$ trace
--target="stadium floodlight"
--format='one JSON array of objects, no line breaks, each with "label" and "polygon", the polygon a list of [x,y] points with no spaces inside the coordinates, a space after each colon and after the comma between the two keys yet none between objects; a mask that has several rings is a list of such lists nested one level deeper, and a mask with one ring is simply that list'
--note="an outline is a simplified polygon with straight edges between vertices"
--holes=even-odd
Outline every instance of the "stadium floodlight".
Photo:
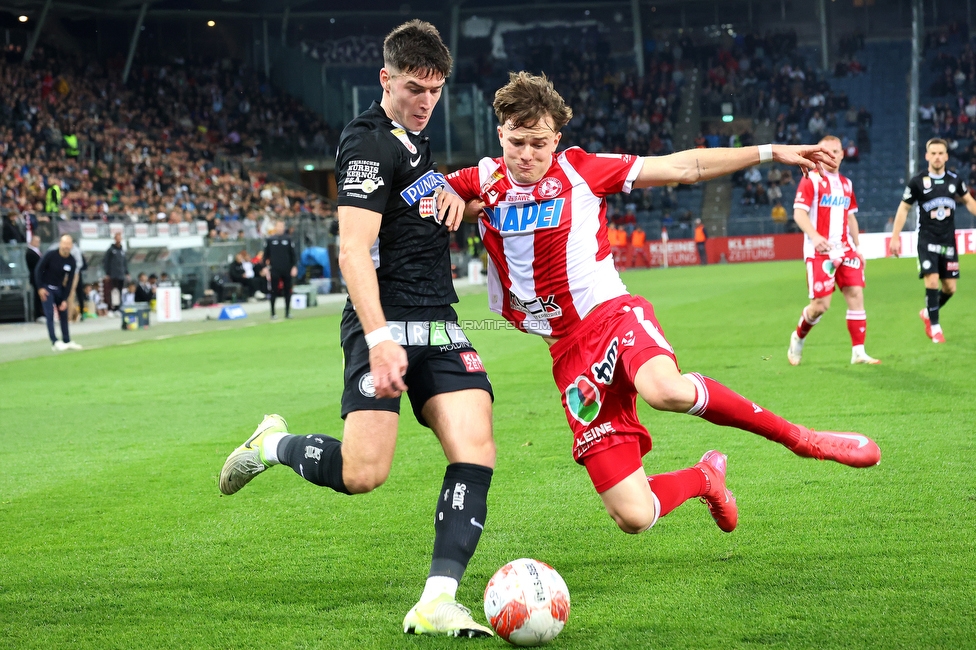
[{"label": "stadium floodlight", "polygon": [[20,15],[18,18],[19,22],[24,23],[28,21],[28,17],[25,15]]},{"label": "stadium floodlight", "polygon": [[207,21],[207,26],[210,27],[214,27],[216,23],[215,22],[214,20],[211,20]]},{"label": "stadium floodlight", "polygon": [[304,170],[307,171],[313,171],[315,170],[315,166],[312,164],[307,164],[304,166]]}]

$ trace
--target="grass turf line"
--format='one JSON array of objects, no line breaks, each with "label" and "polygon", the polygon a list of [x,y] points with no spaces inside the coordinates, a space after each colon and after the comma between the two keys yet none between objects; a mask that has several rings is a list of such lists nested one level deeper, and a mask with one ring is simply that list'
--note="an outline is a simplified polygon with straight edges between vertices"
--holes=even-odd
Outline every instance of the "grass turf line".
[{"label": "grass turf line", "polygon": [[[976,483],[971,470],[976,404],[972,378],[976,360],[976,256],[965,256],[959,293],[942,312],[948,344],[936,347],[925,338],[917,314],[925,296],[911,260],[871,260],[867,270],[868,352],[884,361],[880,367],[850,366],[842,296],[809,336],[802,365],[792,369],[784,359],[790,333],[806,300],[805,276],[800,262],[674,269],[624,274],[628,288],[649,298],[684,370],[704,372],[789,419],[820,428],[861,431],[877,439],[884,453],[881,466],[862,471],[800,458],[756,436],[641,406],[641,417],[654,436],[655,448],[644,460],[649,473],[689,466],[711,447],[729,454],[729,484],[740,503],[740,526],[733,534],[720,534],[702,504],[689,501],[640,537],[621,534],[606,515],[585,474],[570,458],[570,440],[544,345],[537,338],[506,330],[469,331],[493,379],[498,460],[485,533],[458,595],[481,618],[481,591],[494,570],[515,557],[535,557],[556,566],[570,587],[573,605],[569,625],[550,647],[820,648],[965,647],[976,637],[972,531],[976,525]],[[433,500],[446,464],[435,439],[404,411],[394,469],[387,484],[370,495],[346,498],[307,484],[287,468],[274,468],[233,497],[219,497],[215,479],[223,460],[269,411],[281,412],[295,431],[337,433],[341,370],[337,315],[6,363],[0,375],[0,648],[454,648],[456,640],[404,637],[398,625],[422,588],[431,549]],[[464,297],[458,310],[465,319],[489,318],[484,295]],[[498,639],[468,642],[494,648]]]}]

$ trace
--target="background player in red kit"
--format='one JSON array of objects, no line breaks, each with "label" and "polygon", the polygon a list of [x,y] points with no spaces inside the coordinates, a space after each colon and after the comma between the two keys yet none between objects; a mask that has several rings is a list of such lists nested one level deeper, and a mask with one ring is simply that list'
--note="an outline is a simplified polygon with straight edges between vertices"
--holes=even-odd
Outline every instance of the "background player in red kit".
[{"label": "background player in red kit", "polygon": [[655,318],[652,305],[644,298],[630,295],[613,267],[605,219],[607,195],[637,187],[703,181],[771,160],[812,170],[832,158],[821,145],[792,147],[767,145],[732,149],[695,149],[657,158],[610,154],[589,154],[575,146],[556,155],[561,129],[573,115],[547,78],[520,72],[496,93],[494,103],[503,158],[483,159],[476,168],[461,169],[447,177],[451,187],[469,203],[468,216],[478,215],[483,241],[489,256],[489,306],[523,331],[542,335],[550,346],[554,375],[574,437],[574,458],[586,468],[610,515],[624,532],[640,533],[689,498],[703,497],[719,527],[728,533],[737,526],[738,510],[732,493],[725,488],[726,456],[710,450],[693,467],[647,478],[640,459],[651,449],[651,437],[636,416],[636,395],[658,410],[688,413],[720,425],[739,427],[785,445],[798,455],[833,460],[856,467],[872,466],[881,460],[878,446],[863,435],[812,431],[784,420],[710,378],[697,374],[680,374],[674,352]]},{"label": "background player in red kit", "polygon": [[826,135],[820,141],[838,162],[823,162],[824,174],[811,173],[799,182],[794,203],[794,221],[805,234],[804,253],[810,302],[803,310],[798,326],[792,334],[787,354],[790,365],[800,365],[805,338],[811,329],[829,308],[834,288],[840,288],[848,305],[846,316],[848,330],[852,341],[851,364],[881,364],[866,353],[864,347],[867,324],[863,293],[865,260],[858,252],[857,203],[851,180],[838,172],[844,153],[842,143],[836,136]]}]

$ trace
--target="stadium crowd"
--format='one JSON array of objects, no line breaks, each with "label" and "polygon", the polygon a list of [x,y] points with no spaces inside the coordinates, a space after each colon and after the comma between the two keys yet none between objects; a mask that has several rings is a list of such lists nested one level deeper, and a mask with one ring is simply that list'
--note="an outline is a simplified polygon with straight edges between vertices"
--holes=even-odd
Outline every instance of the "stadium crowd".
[{"label": "stadium crowd", "polygon": [[0,59],[0,209],[25,223],[54,214],[79,219],[121,219],[133,222],[171,222],[207,220],[212,236],[221,239],[266,234],[273,220],[306,214],[324,218],[331,215],[330,205],[311,193],[268,180],[264,175],[229,171],[240,167],[223,164],[227,157],[246,155],[258,159],[267,150],[286,141],[313,154],[330,151],[336,135],[296,99],[276,95],[244,67],[235,67],[227,60],[201,63],[178,60],[167,66],[136,66],[126,86],[117,74],[92,61],[80,61],[39,47],[31,64],[24,64],[14,57]]}]

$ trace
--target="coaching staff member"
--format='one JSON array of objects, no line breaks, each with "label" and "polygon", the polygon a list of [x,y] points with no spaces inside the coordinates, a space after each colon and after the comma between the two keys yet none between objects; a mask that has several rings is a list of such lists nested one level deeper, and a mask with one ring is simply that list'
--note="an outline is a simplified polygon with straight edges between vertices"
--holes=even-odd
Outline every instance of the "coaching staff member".
[{"label": "coaching staff member", "polygon": [[270,284],[269,293],[271,318],[276,319],[275,307],[279,283],[283,284],[283,293],[285,300],[285,317],[290,318],[290,304],[292,292],[293,279],[297,274],[297,256],[293,242],[286,232],[284,222],[279,221],[276,225],[276,233],[267,239],[264,254],[265,266],[265,274]]},{"label": "coaching staff member", "polygon": [[[73,240],[70,235],[63,235],[60,239],[58,248],[47,251],[35,267],[35,280],[45,316],[50,340],[55,351],[62,351],[68,349],[82,349],[80,345],[70,340],[68,324],[68,301],[73,289],[74,278],[77,271],[77,261],[72,254]],[[62,335],[61,342],[56,338],[54,327],[54,312],[56,308],[59,313],[59,318]]]},{"label": "coaching staff member", "polygon": [[[103,261],[103,271],[110,280],[110,287],[105,297],[110,309],[114,311],[120,308],[122,292],[126,285],[129,276],[126,255],[122,245],[123,233],[118,230],[114,236],[114,243],[107,249]],[[116,289],[118,293],[118,303],[114,297]]]},{"label": "coaching staff member", "polygon": [[976,200],[970,195],[964,179],[946,168],[948,157],[946,140],[933,138],[926,143],[927,170],[914,176],[907,185],[896,213],[889,245],[891,255],[896,256],[901,253],[900,235],[910,211],[914,204],[917,220],[917,246],[919,278],[924,280],[926,305],[919,313],[927,335],[934,343],[945,343],[945,338],[939,321],[940,309],[954,295],[959,274],[959,264],[956,243],[954,217],[959,203],[963,204],[971,214],[976,214]]},{"label": "coaching staff member", "polygon": [[307,480],[342,493],[367,493],[386,481],[394,457],[401,393],[406,391],[418,422],[434,430],[449,464],[437,496],[432,564],[422,597],[402,621],[405,633],[490,637],[492,630],[476,622],[455,599],[457,587],[485,526],[486,500],[496,458],[491,426],[491,387],[478,355],[457,324],[449,247],[451,232],[442,222],[457,223],[464,206],[457,196],[441,190],[447,183],[433,161],[427,136],[422,135],[451,70],[451,57],[437,30],[427,22],[411,21],[393,30],[384,41],[384,67],[379,74],[383,98],[351,122],[341,134],[337,156],[338,216],[340,232],[339,264],[350,293],[340,329],[345,364],[341,414],[345,418],[342,441],[324,435],[288,436],[282,418],[269,415],[251,438],[228,458],[221,473],[221,490],[230,495],[267,467],[278,462],[289,465]]}]

